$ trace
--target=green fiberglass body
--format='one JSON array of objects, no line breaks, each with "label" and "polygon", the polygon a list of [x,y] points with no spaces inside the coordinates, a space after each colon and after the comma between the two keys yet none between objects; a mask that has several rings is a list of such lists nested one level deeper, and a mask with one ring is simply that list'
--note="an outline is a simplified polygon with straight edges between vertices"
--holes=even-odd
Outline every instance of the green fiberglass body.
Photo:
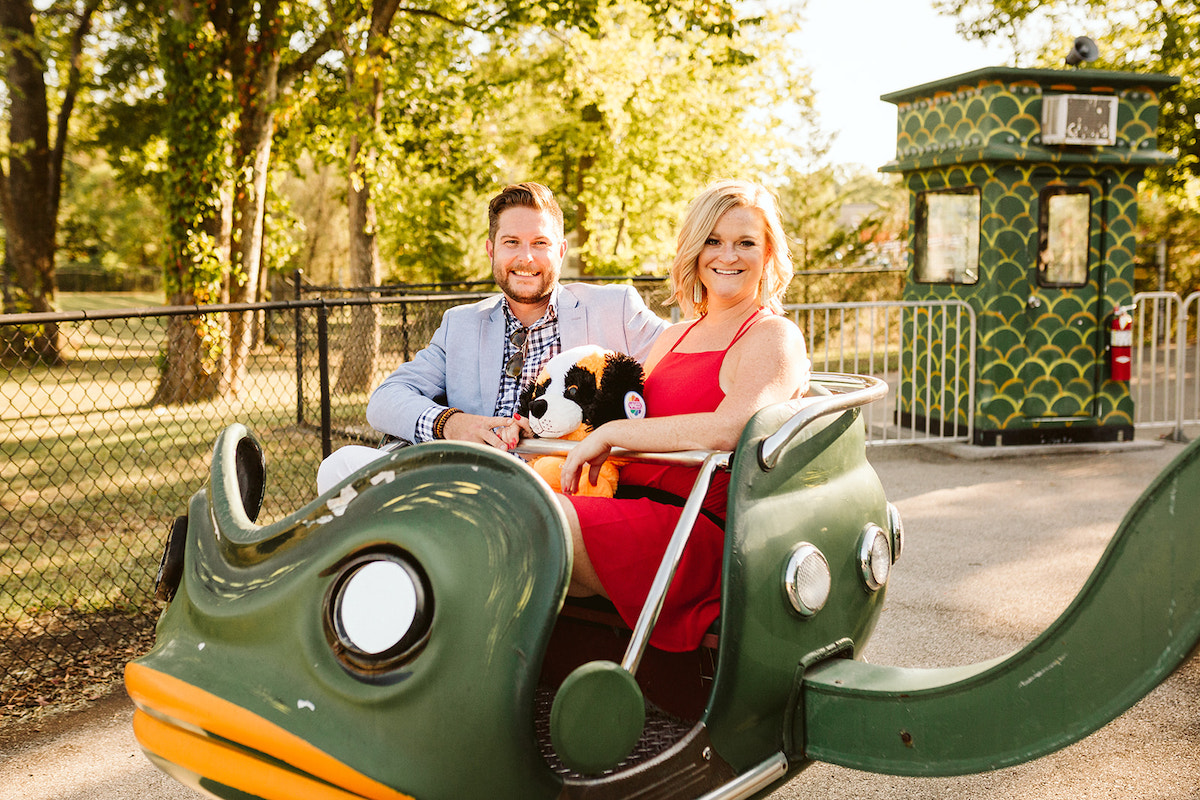
[{"label": "green fiberglass body", "polygon": [[155,648],[126,668],[136,734],[149,757],[172,776],[216,798],[701,798],[712,800],[763,796],[815,759],[897,775],[947,775],[988,770],[1036,757],[1082,738],[1125,710],[1170,673],[1200,639],[1200,449],[1188,447],[1134,506],[1079,596],[1052,626],[1017,654],[969,667],[917,670],[865,664],[858,658],[881,611],[889,572],[902,547],[901,522],[866,460],[860,406],[887,393],[881,381],[853,376],[821,375],[815,397],[765,409],[752,419],[734,453],[630,454],[698,464],[700,497],[712,471],[727,468],[731,476],[720,618],[697,652],[667,654],[645,644],[697,507],[690,498],[639,621],[630,629],[603,603],[566,597],[572,555],[560,511],[549,491],[518,458],[486,448],[448,442],[403,448],[283,520],[262,527],[254,523],[264,486],[261,452],[246,429],[231,425],[216,442],[211,480],[173,530],[159,583],[172,598],[161,619]]}]

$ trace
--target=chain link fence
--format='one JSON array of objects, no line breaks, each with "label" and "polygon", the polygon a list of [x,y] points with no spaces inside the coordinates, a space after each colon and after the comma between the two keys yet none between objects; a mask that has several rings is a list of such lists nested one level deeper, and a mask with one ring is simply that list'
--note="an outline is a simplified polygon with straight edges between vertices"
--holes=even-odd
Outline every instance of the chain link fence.
[{"label": "chain link fence", "polygon": [[[172,307],[120,311],[0,316],[0,360],[6,369],[0,384],[0,445],[3,449],[0,537],[0,720],[22,715],[39,706],[77,700],[112,683],[126,661],[149,648],[161,603],[154,598],[154,580],[169,523],[207,483],[213,443],[221,429],[234,422],[245,423],[262,445],[267,466],[263,524],[285,515],[314,498],[316,470],[324,454],[344,443],[377,441],[364,419],[370,389],[427,343],[447,307],[479,298],[480,294],[368,297],[342,296],[240,306]],[[155,404],[172,320],[205,318],[227,330],[231,315],[250,311],[253,346],[239,391],[184,404]],[[32,337],[47,326],[57,326],[64,358],[59,365],[27,365],[6,344]],[[338,388],[344,364],[369,363],[372,371],[357,389]],[[659,280],[639,286],[649,305],[663,316],[666,289]],[[365,312],[379,338],[362,333]],[[376,343],[374,359],[360,351]]]}]

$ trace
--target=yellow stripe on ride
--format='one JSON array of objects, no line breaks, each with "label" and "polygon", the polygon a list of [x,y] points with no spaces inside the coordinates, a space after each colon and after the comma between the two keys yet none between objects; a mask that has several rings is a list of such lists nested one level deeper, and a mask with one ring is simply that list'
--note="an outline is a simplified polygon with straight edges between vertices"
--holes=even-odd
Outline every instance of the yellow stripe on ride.
[{"label": "yellow stripe on ride", "polygon": [[[183,681],[136,663],[129,663],[124,673],[127,691],[139,709],[134,716],[134,732],[141,746],[149,753],[194,774],[269,800],[292,800],[301,797],[311,800],[414,800],[410,797],[362,774],[294,734],[237,705],[195,687]],[[260,760],[246,753],[246,749],[260,752],[296,769]],[[159,718],[171,719],[199,731],[193,732]]]}]

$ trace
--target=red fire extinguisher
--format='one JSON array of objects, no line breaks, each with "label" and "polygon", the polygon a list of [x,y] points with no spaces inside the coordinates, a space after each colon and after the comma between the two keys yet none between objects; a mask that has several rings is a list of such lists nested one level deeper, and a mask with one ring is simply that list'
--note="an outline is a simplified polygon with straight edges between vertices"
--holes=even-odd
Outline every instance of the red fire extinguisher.
[{"label": "red fire extinguisher", "polygon": [[1118,306],[1114,307],[1110,324],[1109,359],[1111,380],[1127,382],[1131,380],[1131,355],[1133,335],[1132,326],[1133,321],[1130,312],[1135,309],[1136,305]]}]

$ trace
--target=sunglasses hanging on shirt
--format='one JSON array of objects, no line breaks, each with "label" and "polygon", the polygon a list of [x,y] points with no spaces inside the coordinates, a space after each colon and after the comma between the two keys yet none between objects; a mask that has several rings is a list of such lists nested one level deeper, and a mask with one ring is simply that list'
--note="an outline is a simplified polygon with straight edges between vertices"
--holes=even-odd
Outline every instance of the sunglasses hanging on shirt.
[{"label": "sunglasses hanging on shirt", "polygon": [[504,369],[504,373],[508,378],[517,379],[521,376],[524,363],[526,348],[528,341],[528,328],[519,328],[509,335],[509,343],[518,350],[507,360]]}]

